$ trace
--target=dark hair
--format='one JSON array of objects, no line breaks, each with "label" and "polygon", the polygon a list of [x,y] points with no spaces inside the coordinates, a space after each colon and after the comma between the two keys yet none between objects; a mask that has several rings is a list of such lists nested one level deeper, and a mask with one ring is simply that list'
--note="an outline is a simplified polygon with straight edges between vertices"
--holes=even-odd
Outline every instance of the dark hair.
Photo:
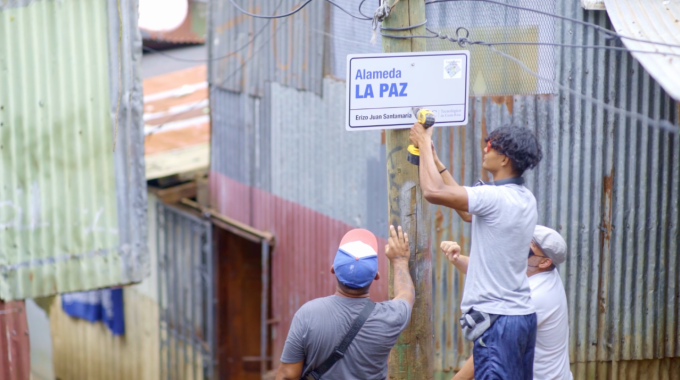
[{"label": "dark hair", "polygon": [[506,156],[510,159],[513,169],[518,175],[522,175],[525,170],[535,168],[542,158],[542,152],[541,147],[534,133],[529,130],[529,129],[513,125],[504,125],[494,130],[486,137],[485,142],[491,142],[491,148]]},{"label": "dark hair", "polygon": [[361,295],[368,294],[370,289],[371,284],[361,288],[355,288],[349,287],[343,284],[338,280],[338,285],[342,291],[348,294],[355,295]]}]

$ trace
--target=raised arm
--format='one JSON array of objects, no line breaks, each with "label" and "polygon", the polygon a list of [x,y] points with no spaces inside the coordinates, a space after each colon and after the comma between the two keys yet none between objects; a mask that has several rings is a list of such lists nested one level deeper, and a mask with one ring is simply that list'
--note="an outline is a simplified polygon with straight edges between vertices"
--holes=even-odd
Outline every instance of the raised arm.
[{"label": "raised arm", "polygon": [[[449,168],[444,165],[439,158],[433,143],[432,144],[432,150],[433,156],[437,170],[440,174],[443,181],[445,185],[450,186],[456,186],[457,184],[452,175]],[[467,212],[454,209],[463,221],[470,223],[472,220],[472,216]]]},{"label": "raised arm", "polygon": [[412,308],[415,300],[415,289],[409,271],[409,264],[410,252],[408,238],[407,234],[403,232],[401,226],[396,229],[390,225],[390,235],[388,239],[388,244],[385,249],[385,254],[390,261],[392,265],[394,276],[393,280],[394,284],[394,299],[402,299],[408,302]]},{"label": "raised arm", "polygon": [[431,138],[432,128],[426,130],[420,123],[415,123],[410,132],[409,139],[419,148],[420,154],[420,166],[419,170],[420,184],[424,196],[428,202],[449,207],[459,211],[468,212],[468,197],[467,192],[464,187],[457,184],[453,177],[450,177],[451,184],[447,185],[442,178],[437,169],[433,156],[432,143]]}]

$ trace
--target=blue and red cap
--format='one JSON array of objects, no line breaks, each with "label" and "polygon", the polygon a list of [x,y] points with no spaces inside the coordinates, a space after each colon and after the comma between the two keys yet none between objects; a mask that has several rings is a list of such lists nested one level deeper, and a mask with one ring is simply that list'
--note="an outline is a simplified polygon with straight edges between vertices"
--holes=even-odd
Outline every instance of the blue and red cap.
[{"label": "blue and red cap", "polygon": [[370,231],[363,229],[353,229],[345,234],[341,242],[335,257],[333,265],[337,279],[344,285],[350,288],[362,288],[370,284],[374,279],[377,273],[378,268],[377,245],[377,239]]}]

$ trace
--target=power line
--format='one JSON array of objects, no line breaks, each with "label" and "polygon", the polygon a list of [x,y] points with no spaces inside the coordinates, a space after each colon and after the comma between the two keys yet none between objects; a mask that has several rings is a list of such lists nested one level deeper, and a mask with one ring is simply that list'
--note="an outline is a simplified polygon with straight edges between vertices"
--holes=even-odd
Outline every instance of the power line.
[{"label": "power line", "polygon": [[365,21],[369,21],[373,19],[374,18],[370,17],[363,15],[363,14],[359,8],[359,13],[364,17],[360,17],[353,14],[343,8],[342,7],[331,0],[325,0],[345,13],[356,19]]},{"label": "power line", "polygon": [[[271,40],[282,27],[287,23],[288,19],[286,19],[277,26],[277,27],[265,41],[255,50],[253,52],[247,59],[243,61],[241,65],[237,68],[225,78],[221,81],[219,85],[222,86],[229,80],[235,76],[238,72],[244,68],[246,64],[256,56]],[[147,136],[151,136],[154,132],[161,128],[165,125],[175,120],[181,114],[176,114],[165,122],[155,127]],[[199,105],[200,107],[200,102],[197,102],[190,108],[183,113],[186,113],[195,110]],[[279,6],[283,3],[283,0],[280,1]],[[251,42],[254,40],[252,38]]]},{"label": "power line", "polygon": [[[546,46],[583,49],[609,50],[622,52],[650,54],[680,57],[680,53],[665,52],[648,50],[638,50],[605,45],[580,45],[544,42],[516,41],[507,41],[493,42],[477,41],[468,39],[469,31],[463,27],[459,27],[456,31],[464,30],[467,34],[461,38],[461,36],[453,37],[427,29],[427,30],[432,35],[395,35],[385,34],[381,32],[381,36],[390,38],[401,39],[409,39],[424,38],[429,39],[436,38],[448,40],[459,44],[459,46],[464,47],[471,45],[496,46],[501,45],[519,45]],[[390,30],[382,28],[380,30]]]},{"label": "power line", "polygon": [[552,79],[541,75],[533,71],[520,60],[510,55],[496,49],[492,46],[488,46],[491,51],[513,61],[529,74],[538,79],[551,83],[568,92],[584,100],[597,104],[610,111],[624,115],[630,119],[635,119],[647,124],[667,131],[674,134],[679,134],[679,128],[667,120],[657,120],[647,116],[621,108],[612,105],[603,101],[583,94],[579,91],[575,90]]},{"label": "power line", "polygon": [[[247,11],[238,5],[236,4],[234,0],[230,0],[230,3],[237,9],[241,12],[252,17],[258,18],[271,19],[276,19],[291,16],[300,11],[310,3],[315,0],[307,0],[297,8],[287,13],[279,15],[267,15],[255,14]],[[324,0],[339,9],[350,16],[357,19],[367,21],[368,21],[373,19],[361,14],[365,17],[356,16],[332,0]]]},{"label": "power line", "polygon": [[359,5],[358,10],[361,15],[367,18],[372,19],[372,17],[370,16],[365,15],[362,11],[362,7],[366,0],[362,0]]},{"label": "power line", "polygon": [[680,48],[680,45],[656,41],[653,41],[622,35],[602,27],[596,24],[564,16],[538,10],[505,3],[493,0],[430,0],[425,2],[425,5],[450,2],[481,2],[494,4],[504,6],[509,8],[521,10],[535,13],[579,24],[593,28],[600,32],[607,34],[614,38],[625,39],[638,42],[670,47]]},{"label": "power line", "polygon": [[297,8],[290,12],[280,15],[264,15],[254,14],[247,11],[236,4],[234,0],[230,0],[230,3],[237,9],[241,12],[252,17],[259,18],[270,19],[274,19],[287,17],[292,15],[298,12],[314,0],[307,0],[301,5]]}]

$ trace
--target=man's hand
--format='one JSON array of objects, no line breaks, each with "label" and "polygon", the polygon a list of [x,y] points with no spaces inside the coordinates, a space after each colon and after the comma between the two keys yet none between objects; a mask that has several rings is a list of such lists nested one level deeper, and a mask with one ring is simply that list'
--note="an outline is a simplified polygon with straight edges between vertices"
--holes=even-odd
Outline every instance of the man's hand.
[{"label": "man's hand", "polygon": [[425,146],[431,145],[431,139],[433,128],[425,129],[420,123],[416,122],[411,129],[409,135],[410,140],[416,147]]},{"label": "man's hand", "polygon": [[408,261],[410,257],[410,253],[408,237],[406,233],[402,231],[401,225],[398,228],[398,230],[395,230],[394,226],[390,226],[390,235],[388,239],[388,243],[385,249],[385,254],[391,262],[402,260]]},{"label": "man's hand", "polygon": [[451,264],[455,264],[459,260],[460,256],[461,248],[457,242],[447,241],[442,241],[440,247],[447,258],[451,263]]},{"label": "man's hand", "polygon": [[443,252],[451,264],[452,264],[460,271],[464,274],[466,274],[468,269],[469,257],[460,255],[461,252],[461,248],[457,242],[447,241],[443,241],[440,246]]},{"label": "man's hand", "polygon": [[408,238],[407,234],[403,232],[400,225],[396,230],[394,226],[390,226],[390,235],[388,239],[388,244],[385,249],[385,253],[391,263],[393,274],[393,279],[394,299],[404,299],[412,308],[415,301],[415,289],[409,271],[409,264],[410,252]]}]

